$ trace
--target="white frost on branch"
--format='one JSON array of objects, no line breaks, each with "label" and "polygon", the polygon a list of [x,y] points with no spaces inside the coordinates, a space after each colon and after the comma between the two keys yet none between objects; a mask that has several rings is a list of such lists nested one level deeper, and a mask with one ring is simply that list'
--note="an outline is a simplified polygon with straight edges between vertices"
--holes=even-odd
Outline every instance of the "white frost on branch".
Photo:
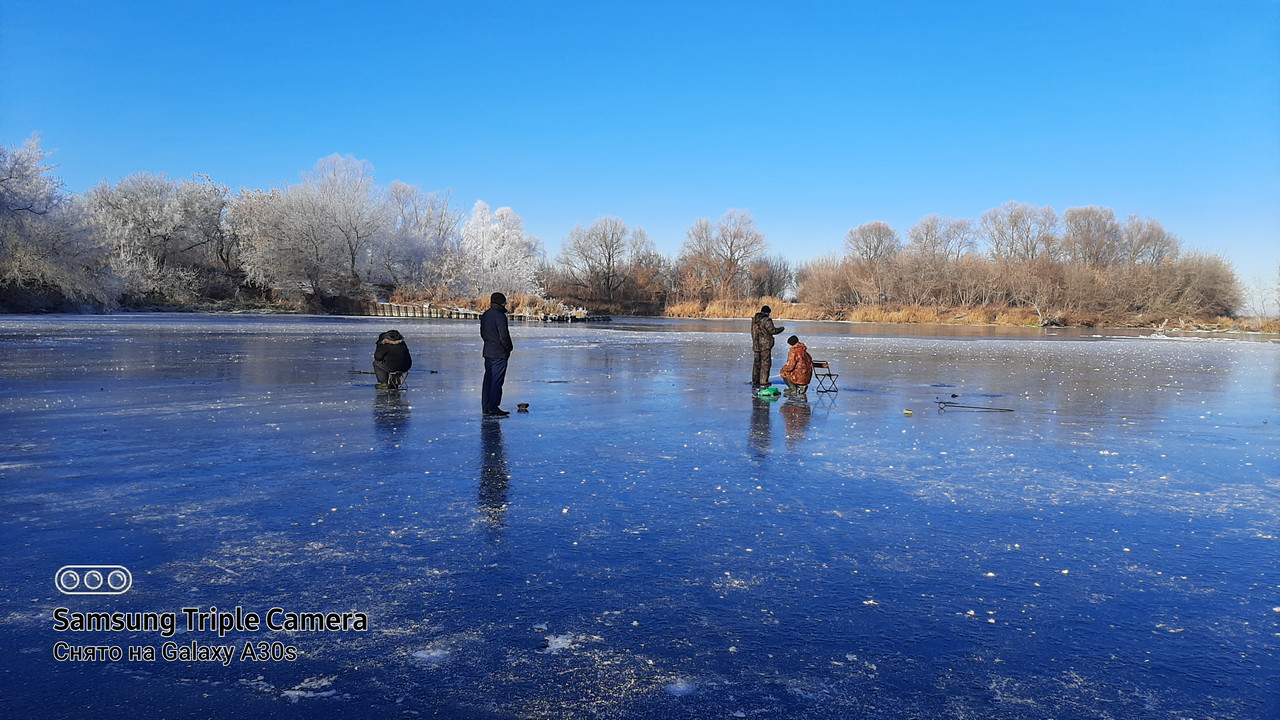
[{"label": "white frost on branch", "polygon": [[499,291],[509,294],[535,294],[539,292],[536,275],[545,254],[540,238],[525,234],[522,218],[509,207],[502,207],[492,212],[485,202],[478,200],[463,228],[461,247],[466,265],[463,283],[466,291],[477,296]]}]

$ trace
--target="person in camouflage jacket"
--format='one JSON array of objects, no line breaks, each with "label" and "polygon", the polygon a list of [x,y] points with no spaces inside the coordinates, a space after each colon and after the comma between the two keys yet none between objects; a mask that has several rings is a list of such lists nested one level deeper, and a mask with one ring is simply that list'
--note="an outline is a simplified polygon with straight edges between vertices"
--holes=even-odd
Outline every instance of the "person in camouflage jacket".
[{"label": "person in camouflage jacket", "polygon": [[753,317],[751,326],[754,357],[752,376],[752,385],[768,385],[771,371],[771,354],[775,343],[774,336],[783,332],[785,328],[780,326],[775,327],[770,316],[771,308],[766,305]]}]

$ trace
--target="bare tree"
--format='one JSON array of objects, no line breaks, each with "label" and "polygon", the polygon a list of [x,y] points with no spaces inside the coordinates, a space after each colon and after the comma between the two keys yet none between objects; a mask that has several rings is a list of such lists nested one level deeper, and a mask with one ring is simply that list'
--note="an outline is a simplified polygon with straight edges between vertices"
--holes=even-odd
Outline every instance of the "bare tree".
[{"label": "bare tree", "polygon": [[284,190],[242,192],[232,205],[229,214],[232,226],[242,242],[242,260],[247,279],[284,297],[323,296],[336,284],[346,284],[350,281],[347,249],[330,219],[326,201],[315,188],[304,184],[291,186]]},{"label": "bare tree", "polygon": [[1275,282],[1269,288],[1263,285],[1262,292],[1262,299],[1260,303],[1261,311],[1258,315],[1266,317],[1275,317],[1280,316],[1280,264],[1278,264]]},{"label": "bare tree", "polygon": [[873,264],[883,264],[894,258],[902,248],[902,244],[895,230],[885,222],[873,221],[864,224],[850,230],[846,236],[845,245],[848,252],[854,259]]},{"label": "bare tree", "polygon": [[628,297],[647,304],[657,304],[664,301],[668,291],[669,262],[658,251],[643,228],[636,228],[631,235],[629,246]]},{"label": "bare tree", "polygon": [[751,286],[750,294],[759,297],[767,296],[780,298],[790,293],[794,289],[795,281],[795,272],[790,262],[784,256],[775,254],[765,257],[759,257],[749,265],[749,273]]},{"label": "bare tree", "polygon": [[834,255],[827,255],[805,263],[796,271],[797,299],[801,302],[809,303],[838,310],[850,308],[858,304],[858,299],[851,284],[849,262]]},{"label": "bare tree", "polygon": [[712,297],[722,299],[740,298],[746,289],[748,263],[766,249],[765,236],[758,230],[749,211],[729,210],[713,227],[708,219],[700,218],[686,231],[686,238],[681,250],[681,259],[686,278],[705,287]]},{"label": "bare tree", "polygon": [[178,199],[177,184],[161,174],[137,173],[120,180],[114,187],[103,182],[91,190],[88,196],[94,218],[101,234],[109,240],[121,264],[125,266],[142,262],[142,258],[150,258],[163,267],[180,251],[183,239],[184,220]]},{"label": "bare tree", "polygon": [[1022,261],[1036,260],[1041,258],[1058,259],[1058,214],[1050,207],[1010,201],[998,208],[984,212],[979,223],[979,235],[986,241],[990,254],[995,258]]},{"label": "bare tree", "polygon": [[1180,252],[1180,241],[1176,236],[1166,231],[1159,221],[1131,214],[1126,220],[1121,229],[1121,255],[1132,264],[1158,266],[1177,257]]},{"label": "bare tree", "polygon": [[1069,208],[1063,213],[1063,247],[1065,256],[1068,261],[1094,268],[1110,267],[1123,259],[1124,253],[1121,241],[1121,224],[1116,220],[1113,209],[1102,207],[1089,206]]},{"label": "bare tree", "polygon": [[627,225],[618,217],[606,216],[598,219],[589,227],[584,229],[580,224],[571,230],[558,259],[561,266],[565,268],[572,283],[585,291],[587,297],[612,301],[616,300],[626,281],[629,262],[630,237]]},{"label": "bare tree", "polygon": [[966,254],[972,251],[973,243],[972,222],[961,219],[941,218],[936,215],[927,215],[908,230],[908,243],[898,258],[901,271],[901,288],[907,302],[945,304],[954,301],[952,267]]},{"label": "bare tree", "polygon": [[[6,220],[43,216],[55,210],[66,198],[61,181],[51,174],[56,166],[44,164],[49,155],[40,148],[40,134],[34,134],[19,148],[0,147],[0,216]],[[11,228],[6,227],[6,233],[0,236],[0,243],[10,239]],[[0,250],[7,249],[0,244]]]},{"label": "bare tree", "polygon": [[850,230],[846,236],[845,245],[850,261],[851,285],[861,299],[870,299],[874,302],[888,302],[891,298],[891,287],[893,283],[893,265],[902,248],[902,244],[896,231],[885,222],[873,221]]},{"label": "bare tree", "polygon": [[714,263],[713,251],[714,243],[714,231],[708,218],[698,218],[686,231],[686,237],[677,260],[676,274],[678,278],[679,295],[686,300],[710,301],[714,295],[714,287],[711,273]]},{"label": "bare tree", "polygon": [[1172,299],[1168,309],[1169,313],[1191,316],[1201,315],[1234,317],[1242,304],[1243,293],[1240,283],[1229,261],[1219,255],[1194,251],[1184,255],[1169,265],[1170,279],[1164,284],[1172,289]]}]

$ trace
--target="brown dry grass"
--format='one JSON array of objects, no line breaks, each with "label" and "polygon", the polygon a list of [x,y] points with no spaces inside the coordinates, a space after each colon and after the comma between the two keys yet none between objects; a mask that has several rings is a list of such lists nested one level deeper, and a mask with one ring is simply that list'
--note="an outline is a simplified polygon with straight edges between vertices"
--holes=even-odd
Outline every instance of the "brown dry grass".
[{"label": "brown dry grass", "polygon": [[[479,311],[485,310],[491,305],[489,296],[466,298],[458,298],[444,295],[439,292],[430,290],[397,288],[389,297],[389,302],[404,304],[428,304],[447,307],[454,307]],[[560,301],[553,298],[544,298],[534,295],[510,295],[508,299],[507,308],[510,313],[522,315],[561,315],[576,312]],[[577,309],[581,314],[586,311]]]},{"label": "brown dry grass", "polygon": [[838,314],[814,304],[804,303],[792,303],[776,297],[762,297],[733,300],[719,300],[704,304],[697,301],[686,301],[669,305],[665,309],[663,315],[671,317],[712,318],[751,318],[763,306],[768,305],[771,309],[771,316],[776,319],[818,320],[835,319]]},{"label": "brown dry grass", "polygon": [[[776,297],[762,297],[709,302],[687,301],[668,305],[662,313],[668,317],[705,318],[751,318],[764,304],[771,307],[773,318],[781,320],[842,320],[856,322],[1015,326],[1020,327],[1040,327],[1040,318],[1032,309],[1000,306],[948,307],[910,305],[864,305],[843,312],[808,303],[791,303]],[[1137,316],[1117,319],[1082,313],[1065,313],[1051,318],[1055,324],[1077,327],[1129,327],[1192,331],[1280,333],[1280,318],[1216,318],[1208,319]],[[508,309],[511,313],[535,315],[587,314],[584,308],[570,308],[560,301],[531,295],[509,296]],[[428,303],[466,308],[482,311],[490,306],[488,296],[461,300],[441,297],[437,292],[397,288],[389,300],[399,303]]]},{"label": "brown dry grass", "polygon": [[968,325],[1039,326],[1039,317],[1029,309],[992,306],[955,307],[910,305],[906,306],[889,306],[871,305],[855,308],[846,313],[844,319],[855,322]]}]

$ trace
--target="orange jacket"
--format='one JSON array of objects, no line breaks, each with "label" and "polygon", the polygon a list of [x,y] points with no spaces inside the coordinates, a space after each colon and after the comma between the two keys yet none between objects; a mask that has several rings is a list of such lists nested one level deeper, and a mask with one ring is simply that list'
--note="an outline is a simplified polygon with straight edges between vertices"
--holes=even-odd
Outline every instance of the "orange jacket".
[{"label": "orange jacket", "polygon": [[798,341],[795,345],[791,346],[786,363],[781,369],[780,374],[783,378],[797,385],[808,385],[812,379],[813,361],[804,343]]}]

